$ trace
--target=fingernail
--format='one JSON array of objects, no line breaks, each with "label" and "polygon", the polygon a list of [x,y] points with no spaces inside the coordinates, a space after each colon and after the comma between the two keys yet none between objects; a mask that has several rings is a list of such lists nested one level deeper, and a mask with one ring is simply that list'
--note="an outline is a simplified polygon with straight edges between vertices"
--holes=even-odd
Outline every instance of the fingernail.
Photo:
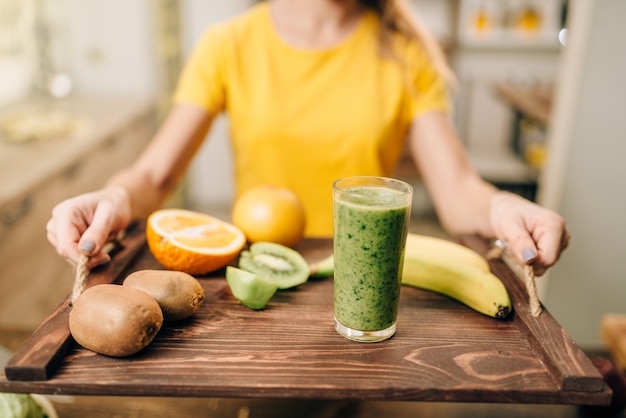
[{"label": "fingernail", "polygon": [[524,262],[528,262],[533,260],[536,258],[536,254],[532,249],[528,248],[524,248],[522,251],[522,260],[523,258]]},{"label": "fingernail", "polygon": [[89,240],[85,240],[79,244],[79,249],[82,251],[86,253],[90,253],[94,251],[95,247],[95,243],[93,241]]}]

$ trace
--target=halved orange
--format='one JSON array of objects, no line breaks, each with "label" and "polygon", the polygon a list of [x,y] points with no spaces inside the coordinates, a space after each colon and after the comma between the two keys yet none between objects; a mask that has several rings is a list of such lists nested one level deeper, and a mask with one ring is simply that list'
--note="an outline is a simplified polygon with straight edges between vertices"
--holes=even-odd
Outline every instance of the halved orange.
[{"label": "halved orange", "polygon": [[225,266],[237,256],[246,243],[246,237],[240,229],[229,223],[209,215],[193,211],[181,209],[163,209],[153,212],[148,218],[146,226],[146,236],[148,247],[158,262],[168,269],[185,272],[189,274],[202,274],[214,271]]}]

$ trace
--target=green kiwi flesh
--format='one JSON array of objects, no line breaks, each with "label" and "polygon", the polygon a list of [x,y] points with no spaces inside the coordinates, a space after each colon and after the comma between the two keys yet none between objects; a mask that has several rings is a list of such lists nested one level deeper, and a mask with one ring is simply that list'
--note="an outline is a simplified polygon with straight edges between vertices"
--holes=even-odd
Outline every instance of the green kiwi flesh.
[{"label": "green kiwi flesh", "polygon": [[280,244],[269,242],[256,242],[251,244],[249,250],[242,250],[239,261],[239,268],[270,280],[276,283],[279,289],[288,289],[303,284],[308,280],[310,273],[310,269],[309,265],[302,255],[295,250]]},{"label": "green kiwi flesh", "polygon": [[329,277],[334,275],[334,257],[332,254],[317,262],[310,265],[311,277],[320,278],[324,278]]},{"label": "green kiwi flesh", "polygon": [[251,309],[258,310],[264,308],[275,293],[278,287],[275,282],[247,271],[231,266],[227,266],[225,275],[228,284],[234,297],[238,300],[245,306]]}]

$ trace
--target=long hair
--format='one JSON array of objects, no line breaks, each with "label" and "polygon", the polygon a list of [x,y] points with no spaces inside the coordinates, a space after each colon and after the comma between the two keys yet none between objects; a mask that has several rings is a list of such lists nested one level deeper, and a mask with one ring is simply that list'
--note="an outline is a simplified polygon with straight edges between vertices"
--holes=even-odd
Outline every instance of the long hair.
[{"label": "long hair", "polygon": [[359,0],[362,5],[374,11],[379,17],[381,21],[380,44],[383,53],[401,62],[401,61],[394,51],[393,44],[393,40],[394,36],[399,35],[410,41],[415,41],[420,43],[431,60],[435,68],[445,80],[449,87],[456,86],[456,79],[453,72],[448,65],[444,54],[439,44],[435,39],[414,14],[406,0]]}]

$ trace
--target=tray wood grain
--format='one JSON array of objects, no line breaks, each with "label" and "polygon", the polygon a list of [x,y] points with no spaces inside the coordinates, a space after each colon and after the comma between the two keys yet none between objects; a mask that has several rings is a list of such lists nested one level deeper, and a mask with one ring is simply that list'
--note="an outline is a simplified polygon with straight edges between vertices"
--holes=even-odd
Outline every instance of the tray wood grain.
[{"label": "tray wood grain", "polygon": [[[480,314],[445,296],[405,286],[402,290],[397,333],[391,340],[373,344],[356,343],[340,336],[333,330],[332,279],[313,280],[293,290],[279,291],[263,311],[254,311],[244,307],[232,297],[222,270],[210,275],[198,277],[205,291],[205,301],[195,315],[184,321],[165,325],[146,349],[133,356],[119,359],[102,356],[80,347],[72,339],[66,322],[71,305],[65,300],[33,334],[9,362],[0,378],[0,391],[55,394],[251,398],[345,399],[520,403],[551,403],[589,405],[607,405],[613,395],[591,362],[545,308],[538,318],[528,313],[528,301],[523,284],[502,261],[489,262],[493,272],[501,278],[509,291],[515,311],[509,320],[500,321]],[[90,274],[89,285],[121,281],[132,271],[160,267],[145,246],[144,228],[140,225],[129,231],[119,252],[109,266]],[[310,262],[320,260],[332,252],[332,241],[307,239],[297,247]],[[464,236],[459,241],[483,254],[489,249],[488,242],[473,236]]]}]

